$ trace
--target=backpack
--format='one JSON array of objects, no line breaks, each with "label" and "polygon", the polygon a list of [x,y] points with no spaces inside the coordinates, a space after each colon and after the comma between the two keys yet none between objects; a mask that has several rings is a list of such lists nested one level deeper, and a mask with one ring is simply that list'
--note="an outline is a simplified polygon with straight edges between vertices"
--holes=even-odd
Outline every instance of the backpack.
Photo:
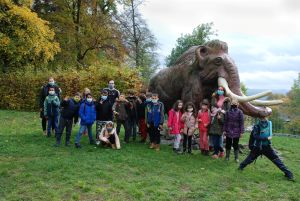
[{"label": "backpack", "polygon": [[260,129],[259,125],[255,125],[252,130],[250,134],[249,143],[248,141],[248,146],[250,150],[253,150],[255,141],[255,137],[253,136],[256,136],[260,134]]}]

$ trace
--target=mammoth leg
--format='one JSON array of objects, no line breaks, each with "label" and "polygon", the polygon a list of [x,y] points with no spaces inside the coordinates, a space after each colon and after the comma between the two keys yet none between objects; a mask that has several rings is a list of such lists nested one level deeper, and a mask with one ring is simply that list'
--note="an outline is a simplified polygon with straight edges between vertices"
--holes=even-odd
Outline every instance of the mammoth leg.
[{"label": "mammoth leg", "polygon": [[198,110],[199,108],[199,103],[202,101],[203,97],[202,88],[202,84],[199,79],[198,76],[199,75],[192,75],[190,79],[186,85],[183,89],[182,94],[182,96],[181,96],[184,103],[189,102],[193,102]]}]

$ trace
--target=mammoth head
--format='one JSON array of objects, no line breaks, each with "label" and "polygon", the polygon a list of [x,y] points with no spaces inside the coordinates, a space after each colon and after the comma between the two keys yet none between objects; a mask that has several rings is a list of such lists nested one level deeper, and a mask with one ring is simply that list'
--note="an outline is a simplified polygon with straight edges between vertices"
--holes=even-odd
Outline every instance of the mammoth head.
[{"label": "mammoth head", "polygon": [[262,101],[257,99],[271,94],[271,90],[250,96],[245,96],[242,92],[240,88],[240,81],[239,77],[238,70],[234,62],[228,54],[228,48],[227,43],[219,40],[213,40],[208,42],[201,46],[198,46],[195,50],[195,59],[193,67],[199,70],[200,74],[200,78],[202,83],[208,83],[216,88],[221,86],[225,89],[226,95],[240,102],[240,108],[247,114],[251,116],[258,117],[264,117],[269,115],[273,112],[270,108],[264,107],[267,106],[281,104],[282,100]]}]

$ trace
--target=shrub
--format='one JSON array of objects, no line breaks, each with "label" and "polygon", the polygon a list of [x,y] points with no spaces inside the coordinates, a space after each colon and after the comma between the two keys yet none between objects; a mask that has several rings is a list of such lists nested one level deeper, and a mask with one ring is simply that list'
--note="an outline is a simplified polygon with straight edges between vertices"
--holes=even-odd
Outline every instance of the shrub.
[{"label": "shrub", "polygon": [[0,74],[0,109],[5,109],[24,110],[31,111],[39,109],[39,96],[41,89],[41,87],[47,83],[49,76],[53,76],[59,86],[62,90],[62,97],[69,96],[73,96],[75,92],[82,92],[85,87],[90,88],[94,96],[98,98],[101,89],[107,86],[108,80],[115,80],[116,88],[122,92],[128,89],[132,89],[139,91],[142,87],[142,83],[138,73],[136,70],[126,67],[118,67],[108,65],[104,66],[92,66],[86,69],[77,71],[73,70],[62,71],[56,72],[42,71],[34,73],[32,72],[28,72],[22,73],[20,72],[4,74]]}]

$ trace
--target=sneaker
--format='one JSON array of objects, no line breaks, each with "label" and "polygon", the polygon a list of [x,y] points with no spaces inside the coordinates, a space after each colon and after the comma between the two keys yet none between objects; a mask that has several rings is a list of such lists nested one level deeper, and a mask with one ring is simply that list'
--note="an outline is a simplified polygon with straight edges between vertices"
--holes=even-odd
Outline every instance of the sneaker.
[{"label": "sneaker", "polygon": [[213,157],[211,158],[215,159],[218,159],[219,157],[219,156],[215,154],[211,156]]},{"label": "sneaker", "polygon": [[151,143],[149,149],[154,149],[155,145],[154,143]]},{"label": "sneaker", "polygon": [[47,136],[47,134],[46,129],[44,132],[43,130],[43,135],[46,136]]},{"label": "sneaker", "polygon": [[81,145],[79,143],[75,143],[75,147],[77,148],[81,148]]},{"label": "sneaker", "polygon": [[285,177],[290,181],[296,182],[295,181],[293,175],[294,174],[285,174]]},{"label": "sneaker", "polygon": [[160,151],[160,145],[158,143],[156,146],[155,144],[155,149],[156,151]]}]

